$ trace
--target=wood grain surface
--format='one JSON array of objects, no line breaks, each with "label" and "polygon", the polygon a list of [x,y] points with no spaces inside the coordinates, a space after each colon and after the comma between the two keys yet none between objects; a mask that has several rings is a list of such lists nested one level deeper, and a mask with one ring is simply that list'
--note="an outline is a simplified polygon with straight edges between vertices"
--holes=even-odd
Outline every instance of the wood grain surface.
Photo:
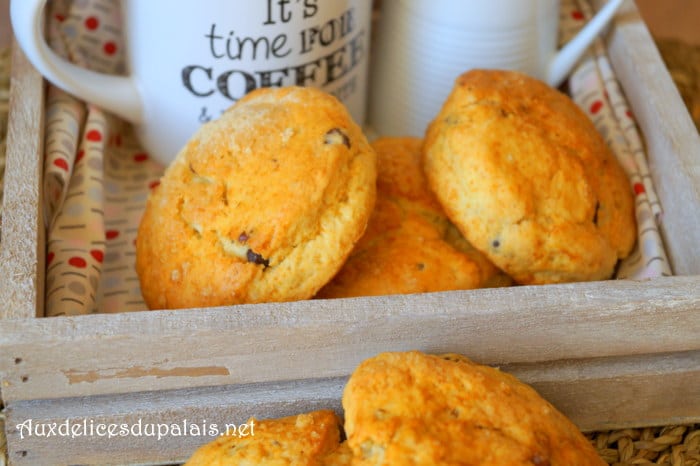
[{"label": "wood grain surface", "polygon": [[45,231],[42,204],[42,161],[44,121],[44,81],[28,61],[19,48],[13,46],[10,98],[10,112],[7,131],[7,146],[3,202],[2,239],[0,253],[0,318],[31,318],[43,315],[44,282]]},{"label": "wood grain surface", "polygon": [[609,43],[609,51],[615,71],[630,102],[632,110],[645,138],[650,168],[664,212],[661,228],[674,273],[681,275],[700,275],[699,250],[697,246],[700,242],[700,215],[692,214],[700,211],[700,136],[676,86],[663,62],[650,34],[643,22],[635,19],[636,14],[629,8],[618,17],[618,27],[612,32]]}]

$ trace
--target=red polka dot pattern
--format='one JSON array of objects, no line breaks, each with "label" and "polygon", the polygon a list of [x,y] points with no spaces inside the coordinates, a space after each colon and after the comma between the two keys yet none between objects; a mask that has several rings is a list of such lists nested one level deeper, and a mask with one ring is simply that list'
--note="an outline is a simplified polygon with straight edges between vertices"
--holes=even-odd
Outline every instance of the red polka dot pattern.
[{"label": "red polka dot pattern", "polygon": [[108,55],[113,55],[117,52],[117,47],[116,43],[109,41],[111,42],[106,42],[103,47],[104,53]]},{"label": "red polka dot pattern", "polygon": [[89,131],[86,135],[86,140],[94,142],[98,142],[102,141],[102,133],[99,131],[94,129]]},{"label": "red polka dot pattern", "polygon": [[[51,226],[47,240],[51,247],[46,253],[46,315],[75,315],[96,312],[117,312],[143,310],[145,306],[142,301],[134,268],[133,244],[139,219],[149,191],[148,183],[162,176],[163,168],[148,157],[133,157],[144,152],[130,127],[113,115],[50,86],[46,99],[47,112],[56,115],[45,123],[46,142],[44,183],[45,209]],[[46,28],[47,42],[62,45],[55,51],[60,55],[98,72],[110,74],[123,74],[126,68],[123,53],[120,2],[113,0],[70,0],[47,2],[47,17],[52,23]]]},{"label": "red polka dot pattern", "polygon": [[99,250],[92,250],[91,249],[90,254],[97,262],[102,263],[104,258],[104,254],[103,251]]},{"label": "red polka dot pattern", "polygon": [[66,171],[70,170],[69,169],[69,165],[67,161],[62,158],[58,158],[54,160],[53,164],[58,167]]},{"label": "red polka dot pattern", "polygon": [[85,27],[89,30],[96,30],[99,26],[99,19],[94,16],[90,16],[84,21]]},{"label": "red polka dot pattern", "polygon": [[87,266],[87,262],[83,258],[75,256],[69,259],[68,262],[71,266],[78,268],[84,268]]}]

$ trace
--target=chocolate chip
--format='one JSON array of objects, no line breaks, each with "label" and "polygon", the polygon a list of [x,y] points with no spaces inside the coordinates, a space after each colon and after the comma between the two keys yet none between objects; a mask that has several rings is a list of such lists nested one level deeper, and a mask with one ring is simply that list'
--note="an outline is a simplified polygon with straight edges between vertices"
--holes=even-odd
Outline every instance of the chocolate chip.
[{"label": "chocolate chip", "polygon": [[549,460],[546,458],[537,454],[535,454],[530,460],[533,465],[542,466],[549,466],[550,464]]},{"label": "chocolate chip", "polygon": [[500,246],[500,241],[498,240],[493,240],[492,245],[493,248],[499,248]]},{"label": "chocolate chip", "polygon": [[269,260],[264,258],[263,256],[259,254],[254,252],[252,249],[248,249],[246,255],[247,261],[251,263],[254,263],[259,265],[263,265],[265,269],[266,268],[269,267]]},{"label": "chocolate chip", "polygon": [[425,269],[425,264],[423,263],[418,263],[417,265],[417,269],[421,271]]},{"label": "chocolate chip", "polygon": [[239,242],[243,244],[247,243],[246,242],[249,238],[248,234],[245,232],[243,232],[239,235],[238,240]]},{"label": "chocolate chip", "polygon": [[593,223],[597,225],[598,221],[598,215],[600,207],[600,203],[598,202],[596,202],[594,214],[593,219]]},{"label": "chocolate chip", "polygon": [[324,144],[344,144],[347,148],[351,148],[350,138],[339,128],[335,128],[330,130],[325,134],[324,139]]}]

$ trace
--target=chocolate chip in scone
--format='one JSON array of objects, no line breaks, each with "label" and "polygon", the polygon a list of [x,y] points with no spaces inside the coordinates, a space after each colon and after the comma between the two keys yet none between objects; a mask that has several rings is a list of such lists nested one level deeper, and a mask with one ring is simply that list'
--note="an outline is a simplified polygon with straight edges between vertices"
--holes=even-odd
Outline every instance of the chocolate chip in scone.
[{"label": "chocolate chip in scone", "polygon": [[448,115],[444,120],[444,122],[448,125],[456,125],[460,123],[460,119],[458,115]]},{"label": "chocolate chip in scone", "polygon": [[538,454],[536,454],[531,458],[531,462],[533,465],[540,466],[549,466],[550,464],[549,460],[545,457],[542,456]]},{"label": "chocolate chip in scone", "polygon": [[495,248],[499,248],[500,246],[500,241],[497,239],[492,241],[492,247]]},{"label": "chocolate chip in scone", "polygon": [[598,215],[600,207],[600,203],[601,202],[597,201],[595,207],[593,219],[593,223],[597,225],[598,223]]},{"label": "chocolate chip in scone", "polygon": [[228,199],[228,196],[227,191],[228,191],[226,187],[224,187],[222,194],[222,201],[226,207],[227,206],[229,205]]},{"label": "chocolate chip in scone", "polygon": [[243,244],[247,243],[246,242],[249,238],[248,234],[245,232],[243,232],[239,235],[238,240],[239,242]]},{"label": "chocolate chip in scone", "polygon": [[335,128],[330,130],[325,134],[324,139],[324,144],[344,144],[347,148],[351,148],[350,140],[347,134],[338,128]]},{"label": "chocolate chip in scone", "polygon": [[210,184],[214,183],[214,180],[210,177],[199,174],[194,168],[191,162],[188,166],[190,171],[192,174],[192,180],[195,182],[201,183]]},{"label": "chocolate chip in scone", "polygon": [[255,252],[251,249],[248,249],[246,255],[247,261],[251,263],[256,263],[254,264],[262,265],[266,268],[269,267],[269,260],[264,258],[262,255]]}]

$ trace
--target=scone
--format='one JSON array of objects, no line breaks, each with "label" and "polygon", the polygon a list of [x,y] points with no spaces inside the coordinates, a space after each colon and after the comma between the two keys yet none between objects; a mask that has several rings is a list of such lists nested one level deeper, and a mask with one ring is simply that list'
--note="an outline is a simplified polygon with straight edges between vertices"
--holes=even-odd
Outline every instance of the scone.
[{"label": "scone", "polygon": [[209,466],[268,465],[281,466],[285,465],[304,466],[318,466],[323,458],[340,448],[340,420],[334,412],[329,410],[322,410],[278,419],[253,421],[252,430],[243,436],[224,435],[200,447],[187,462],[184,466]]},{"label": "scone", "polygon": [[338,446],[338,448],[327,454],[323,456],[320,460],[319,466],[351,466],[353,457],[352,452],[346,440]]},{"label": "scone", "polygon": [[569,97],[537,80],[513,71],[473,70],[460,76],[439,114],[426,130],[424,152],[424,168],[431,187],[451,219],[470,242],[519,284],[537,284],[605,279],[611,277],[617,262],[629,254],[635,242],[636,230],[633,195],[626,174],[590,120]]},{"label": "scone", "polygon": [[421,165],[421,138],[400,138],[386,137],[375,140],[372,145],[377,154],[377,201],[366,231],[337,276],[318,293],[317,297],[324,298],[400,294],[477,288],[496,282],[496,277],[503,277],[499,270],[465,240],[450,222],[428,186]]},{"label": "scone", "polygon": [[463,356],[453,355],[436,356],[415,352],[383,353],[362,362],[350,377],[343,394],[347,441],[353,455],[353,466],[380,465],[441,465],[522,466],[526,465],[567,466],[605,466],[592,446],[575,426],[533,389],[510,375],[493,368],[473,363]]},{"label": "scone", "polygon": [[144,299],[150,309],[182,308],[308,299],[333,277],[365,230],[375,200],[376,156],[358,125],[354,123],[345,107],[334,97],[313,87],[261,88],[242,98],[218,119],[204,125],[190,140],[170,166],[148,200],[138,232],[136,252],[136,266]]}]

